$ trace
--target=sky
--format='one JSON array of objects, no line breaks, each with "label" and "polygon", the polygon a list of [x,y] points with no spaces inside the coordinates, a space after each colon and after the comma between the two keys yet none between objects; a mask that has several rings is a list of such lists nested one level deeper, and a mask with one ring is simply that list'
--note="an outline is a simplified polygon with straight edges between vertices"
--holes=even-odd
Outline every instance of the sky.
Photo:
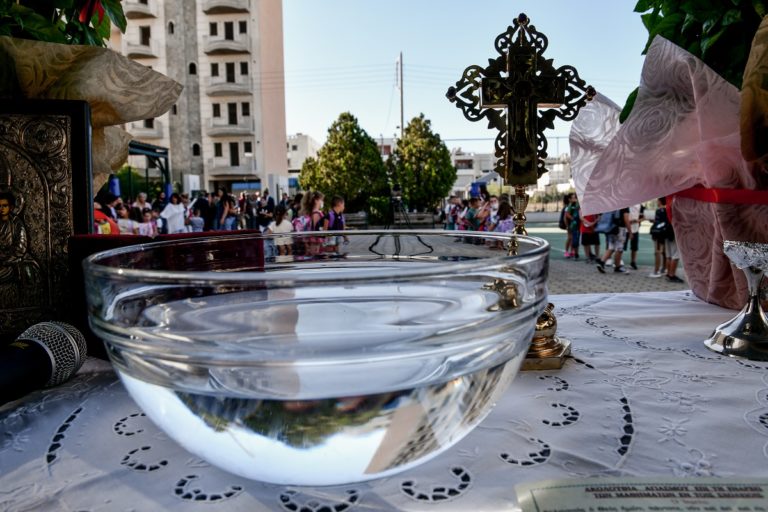
[{"label": "sky", "polygon": [[[323,143],[330,125],[342,112],[349,111],[358,118],[360,124],[373,138],[392,137],[400,130],[400,99],[396,79],[396,64],[399,54],[403,52],[404,96],[404,115],[406,122],[422,112],[450,148],[459,147],[467,151],[492,152],[494,133],[484,122],[469,122],[445,96],[448,87],[455,84],[466,67],[475,64],[485,67],[489,58],[497,57],[493,42],[520,12],[526,13],[534,26],[549,38],[549,46],[544,56],[554,59],[554,66],[573,65],[585,81],[620,105],[638,84],[647,35],[638,13],[632,11],[637,0],[593,0],[589,2],[569,0],[396,0],[283,0],[284,41],[287,130],[289,134],[304,133]],[[569,123],[561,122],[548,132],[550,155],[566,153]]]}]

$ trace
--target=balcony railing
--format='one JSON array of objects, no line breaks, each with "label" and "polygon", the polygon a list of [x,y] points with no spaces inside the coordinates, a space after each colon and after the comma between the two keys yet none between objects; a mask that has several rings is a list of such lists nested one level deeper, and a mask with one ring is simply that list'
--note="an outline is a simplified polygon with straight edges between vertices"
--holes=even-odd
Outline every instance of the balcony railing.
[{"label": "balcony railing", "polygon": [[224,77],[218,76],[220,77],[210,77],[206,93],[210,96],[241,95],[248,95],[252,94],[252,87],[250,78],[239,76],[235,82],[228,82]]},{"label": "balcony railing", "polygon": [[250,7],[250,0],[204,0],[202,7],[204,14],[214,14],[235,13],[248,12]]},{"label": "balcony railing", "polygon": [[130,58],[158,58],[160,55],[159,45],[156,40],[150,38],[150,44],[146,45],[129,41],[125,41],[125,55]]},{"label": "balcony railing", "polygon": [[211,55],[240,54],[250,52],[250,42],[247,34],[237,34],[234,39],[226,39],[222,36],[213,36],[205,35],[203,38],[203,47],[206,54]]},{"label": "balcony railing", "polygon": [[210,118],[207,134],[210,136],[231,136],[249,135],[253,134],[253,125],[250,117],[242,118],[240,120],[237,124],[229,124],[226,118],[221,117],[219,118]]},{"label": "balcony railing", "polygon": [[221,157],[209,158],[207,161],[207,168],[206,170],[209,175],[222,176],[253,177],[258,177],[258,174],[255,163],[248,157],[241,156],[240,165],[235,166],[231,165],[229,158]]},{"label": "balcony railing", "polygon": [[127,130],[136,140],[155,139],[161,139],[164,137],[163,126],[162,122],[155,119],[152,127],[147,127],[144,125],[144,121],[136,121],[131,123],[127,126]]},{"label": "balcony railing", "polygon": [[138,0],[123,0],[123,8],[125,16],[130,19],[153,18],[158,17],[158,5],[156,0],[149,0],[145,3],[143,3]]}]

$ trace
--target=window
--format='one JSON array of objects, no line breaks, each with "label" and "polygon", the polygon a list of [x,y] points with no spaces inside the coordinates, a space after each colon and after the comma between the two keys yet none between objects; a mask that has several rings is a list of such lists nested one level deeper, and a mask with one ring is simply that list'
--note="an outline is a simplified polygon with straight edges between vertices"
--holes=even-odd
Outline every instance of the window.
[{"label": "window", "polygon": [[219,64],[217,63],[212,63],[211,66],[211,76],[214,77],[218,77],[219,75]]},{"label": "window", "polygon": [[217,118],[221,117],[221,113],[220,104],[216,103],[214,103],[213,105],[212,103],[213,117]]},{"label": "window", "polygon": [[245,118],[246,117],[250,116],[250,103],[248,102],[244,102],[241,104],[242,110],[242,114]]},{"label": "window", "polygon": [[222,146],[222,144],[217,142],[218,143],[214,143],[214,156],[217,157],[222,157],[223,153]]},{"label": "window", "polygon": [[296,151],[298,150],[298,146],[296,145],[292,145],[291,148],[292,151]]},{"label": "window", "polygon": [[224,22],[224,36],[225,40],[229,40],[230,41],[234,40],[234,23],[232,22]]},{"label": "window", "polygon": [[144,5],[148,5],[148,0],[139,0],[139,3]]},{"label": "window", "polygon": [[150,26],[139,26],[140,34],[140,44],[144,46],[149,46],[151,37],[151,30]]},{"label": "window", "polygon": [[171,109],[172,114],[175,115],[177,114],[177,106],[178,105],[174,104]]},{"label": "window", "polygon": [[151,119],[145,119],[143,122],[144,128],[151,129],[155,128],[154,127],[154,118],[149,118]]},{"label": "window", "polygon": [[228,125],[237,125],[237,103],[227,103],[228,117]]},{"label": "window", "polygon": [[246,34],[247,32],[247,22],[245,21],[239,21],[239,33],[242,34]]},{"label": "window", "polygon": [[230,158],[230,165],[233,167],[237,167],[240,165],[239,144],[238,142],[229,142]]},{"label": "window", "polygon": [[197,74],[197,70],[196,65],[195,63],[190,63],[189,66],[189,74],[191,75],[195,75]]},{"label": "window", "polygon": [[192,145],[192,152],[193,156],[200,156],[200,145],[196,143]]},{"label": "window", "polygon": [[218,34],[218,24],[212,21],[209,25],[209,32],[210,36],[217,36]]},{"label": "window", "polygon": [[244,144],[244,153],[248,153],[252,154],[253,153],[252,148],[252,142],[250,141],[246,141],[242,144]]},{"label": "window", "polygon": [[241,62],[240,65],[240,74],[243,75],[248,75],[248,62]]},{"label": "window", "polygon": [[235,63],[231,62],[227,62],[229,63],[225,63],[226,75],[226,81],[229,83],[234,83],[236,82],[235,77]]},{"label": "window", "polygon": [[174,24],[173,22],[169,22],[168,25],[168,33],[171,35],[175,34],[174,33],[174,28],[175,30]]}]

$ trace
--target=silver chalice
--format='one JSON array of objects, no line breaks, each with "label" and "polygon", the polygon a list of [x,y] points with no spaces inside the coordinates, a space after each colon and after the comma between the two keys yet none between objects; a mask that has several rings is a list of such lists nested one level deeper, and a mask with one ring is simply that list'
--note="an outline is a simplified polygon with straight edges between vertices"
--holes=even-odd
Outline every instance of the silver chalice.
[{"label": "silver chalice", "polygon": [[724,241],[724,252],[735,265],[744,272],[747,280],[749,293],[747,304],[734,318],[718,326],[705,342],[707,348],[724,355],[760,361],[768,361],[768,319],[761,306],[760,284],[768,267],[768,244],[748,242]]}]

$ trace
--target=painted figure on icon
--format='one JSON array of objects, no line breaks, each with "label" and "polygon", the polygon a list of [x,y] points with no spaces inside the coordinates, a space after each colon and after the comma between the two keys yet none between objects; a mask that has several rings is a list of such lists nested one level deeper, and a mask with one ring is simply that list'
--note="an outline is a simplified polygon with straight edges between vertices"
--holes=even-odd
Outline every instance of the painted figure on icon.
[{"label": "painted figure on icon", "polygon": [[11,191],[0,191],[0,308],[9,308],[29,306],[34,305],[40,293],[40,270],[38,264],[29,252],[29,240],[25,226],[17,208],[17,198]]}]

